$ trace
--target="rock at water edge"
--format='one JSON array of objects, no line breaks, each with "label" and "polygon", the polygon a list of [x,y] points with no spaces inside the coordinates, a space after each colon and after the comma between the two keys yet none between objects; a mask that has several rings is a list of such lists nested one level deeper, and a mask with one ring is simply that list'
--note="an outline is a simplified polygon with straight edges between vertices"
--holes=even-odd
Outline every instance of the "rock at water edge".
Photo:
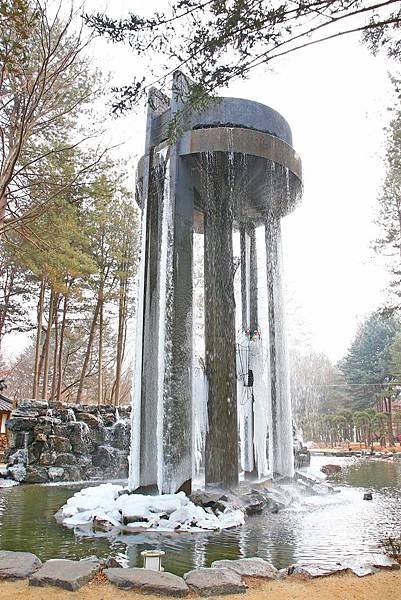
[{"label": "rock at water edge", "polygon": [[99,571],[100,565],[98,561],[91,558],[79,561],[75,561],[66,559],[53,559],[45,562],[43,566],[30,577],[29,584],[33,586],[42,586],[49,585],[63,588],[70,591],[74,591],[80,588],[91,580],[95,574]]},{"label": "rock at water edge", "polygon": [[246,586],[239,575],[231,569],[223,568],[200,568],[189,572],[184,575],[184,578],[189,587],[202,596],[220,595],[242,593],[246,593]]},{"label": "rock at water edge", "polygon": [[29,577],[42,566],[41,560],[34,554],[27,552],[0,551],[0,579],[16,579]]},{"label": "rock at water edge", "polygon": [[374,568],[392,570],[400,570],[400,564],[395,560],[389,556],[384,554],[374,553],[365,555],[360,558],[363,558],[364,564],[368,564],[374,567]]},{"label": "rock at water edge", "polygon": [[170,573],[156,571],[148,569],[136,568],[110,568],[103,571],[111,583],[122,589],[131,590],[138,590],[144,593],[155,594],[165,594],[170,596],[181,597],[188,595],[190,589],[182,578]]},{"label": "rock at water edge", "polygon": [[302,578],[313,578],[329,576],[338,573],[344,572],[347,570],[347,566],[341,564],[337,566],[327,566],[316,564],[296,564],[288,567],[288,575],[293,576],[298,576]]},{"label": "rock at water edge", "polygon": [[278,575],[278,570],[272,565],[263,559],[256,557],[251,558],[244,558],[236,560],[222,560],[214,561],[211,565],[212,568],[227,568],[232,570],[241,576],[256,577],[261,577],[265,578],[276,579]]}]

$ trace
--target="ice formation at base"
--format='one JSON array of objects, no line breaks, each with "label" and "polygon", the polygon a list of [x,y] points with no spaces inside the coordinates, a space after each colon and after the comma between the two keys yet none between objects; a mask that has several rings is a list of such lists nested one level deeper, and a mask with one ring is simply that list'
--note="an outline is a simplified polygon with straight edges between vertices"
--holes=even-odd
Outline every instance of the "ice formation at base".
[{"label": "ice formation at base", "polygon": [[96,525],[101,524],[107,528],[121,528],[125,531],[152,530],[169,532],[174,531],[188,531],[193,532],[207,530],[219,530],[235,527],[244,524],[244,514],[241,510],[228,508],[218,515],[207,511],[203,508],[192,503],[188,497],[183,492],[154,496],[127,493],[127,489],[120,485],[106,483],[98,486],[85,488],[74,494],[60,510],[57,516],[63,525],[71,528],[86,525]]}]

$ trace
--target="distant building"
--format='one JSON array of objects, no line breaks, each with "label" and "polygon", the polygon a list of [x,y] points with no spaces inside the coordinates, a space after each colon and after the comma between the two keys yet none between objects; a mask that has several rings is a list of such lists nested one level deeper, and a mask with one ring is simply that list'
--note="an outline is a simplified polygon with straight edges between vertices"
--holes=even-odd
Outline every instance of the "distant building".
[{"label": "distant building", "polygon": [[6,423],[10,417],[12,409],[12,401],[6,397],[0,392],[0,450],[4,450],[7,446]]}]

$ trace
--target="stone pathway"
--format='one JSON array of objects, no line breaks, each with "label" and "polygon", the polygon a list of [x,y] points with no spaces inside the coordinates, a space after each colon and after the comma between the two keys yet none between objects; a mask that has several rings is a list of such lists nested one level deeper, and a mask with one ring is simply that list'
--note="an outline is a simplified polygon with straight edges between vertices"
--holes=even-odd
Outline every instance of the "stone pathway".
[{"label": "stone pathway", "polygon": [[142,591],[149,594],[164,594],[169,596],[182,597],[189,594],[189,589],[183,578],[170,573],[155,571],[139,568],[110,568],[103,571],[109,581],[121,589]]},{"label": "stone pathway", "polygon": [[313,579],[341,573],[352,573],[359,577],[371,575],[383,569],[390,570],[400,569],[400,563],[383,554],[373,553],[354,557],[334,565],[298,563],[280,571],[266,561],[258,557],[233,560],[221,560],[213,562],[211,568],[201,568],[189,571],[181,578],[171,573],[161,572],[140,568],[117,568],[112,560],[100,563],[96,556],[77,561],[62,559],[49,560],[42,565],[39,558],[32,553],[0,551],[0,579],[14,579],[29,578],[30,586],[56,586],[72,591],[78,590],[92,579],[102,569],[109,582],[121,589],[138,591],[147,594],[158,594],[164,597],[186,597],[191,591],[200,596],[209,596],[244,593],[247,587],[242,578],[253,577],[264,579],[283,579],[288,578]]},{"label": "stone pathway", "polygon": [[223,568],[200,568],[191,571],[185,574],[184,578],[189,587],[200,595],[204,596],[223,595],[228,594],[245,593],[246,589],[246,584],[242,581],[241,576],[231,569]]},{"label": "stone pathway", "polygon": [[55,559],[45,562],[42,567],[33,574],[29,580],[29,584],[33,586],[43,586],[47,585],[59,587],[71,591],[76,591],[91,580],[96,573],[100,570],[100,565],[97,559],[90,558],[77,561],[62,559]]},{"label": "stone pathway", "polygon": [[222,560],[214,561],[211,565],[212,568],[228,568],[234,571],[241,576],[258,577],[276,579],[278,575],[277,569],[272,565],[263,559],[255,557],[256,558],[246,558],[235,560]]},{"label": "stone pathway", "polygon": [[34,573],[38,568],[42,566],[42,563],[38,557],[32,553],[24,552],[0,551],[0,579],[19,579],[28,577]]}]

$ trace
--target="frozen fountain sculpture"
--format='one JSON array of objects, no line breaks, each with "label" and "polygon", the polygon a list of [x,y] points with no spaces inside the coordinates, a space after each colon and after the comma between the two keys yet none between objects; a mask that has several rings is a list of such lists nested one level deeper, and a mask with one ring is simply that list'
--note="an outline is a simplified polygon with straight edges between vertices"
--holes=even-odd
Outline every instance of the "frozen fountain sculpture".
[{"label": "frozen fountain sculpture", "polygon": [[[145,152],[137,168],[137,199],[142,215],[142,234],[138,300],[132,433],[129,486],[133,489],[157,486],[161,494],[190,489],[194,464],[194,423],[199,413],[199,403],[207,402],[204,457],[205,482],[234,486],[238,481],[239,461],[246,475],[278,474],[291,477],[293,470],[292,430],[283,317],[281,278],[281,218],[295,207],[302,190],[301,161],[293,149],[290,128],[281,115],[267,106],[243,99],[223,98],[211,101],[208,108],[199,112],[187,110],[185,104],[189,81],[180,73],[175,73],[171,99],[156,90],[150,92],[147,120]],[[193,238],[201,232],[203,236],[204,286],[204,365],[206,394],[197,395],[193,382]],[[170,123],[179,123],[172,143]]]}]

